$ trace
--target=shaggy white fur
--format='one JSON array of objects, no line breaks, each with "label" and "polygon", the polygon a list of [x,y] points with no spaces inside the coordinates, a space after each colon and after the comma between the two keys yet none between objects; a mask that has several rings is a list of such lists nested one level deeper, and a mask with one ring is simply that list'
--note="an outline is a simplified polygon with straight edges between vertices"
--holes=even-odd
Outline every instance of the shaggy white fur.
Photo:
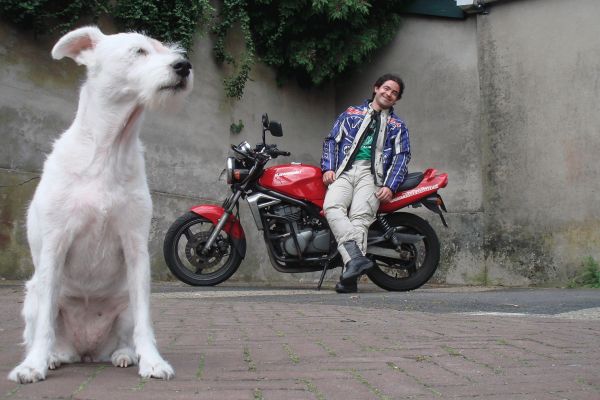
[{"label": "shaggy white fur", "polygon": [[27,214],[27,233],[36,272],[26,286],[26,295],[22,313],[25,320],[24,341],[27,353],[23,362],[12,370],[8,378],[24,384],[45,379],[48,371],[66,363],[84,361],[111,361],[115,366],[122,367],[138,364],[140,376],[168,379],[174,376],[174,370],[160,355],[156,347],[149,308],[150,274],[148,241],[152,209],[139,133],[144,110],[170,105],[180,100],[191,91],[193,80],[191,65],[183,56],[179,48],[166,46],[155,40],[137,33],[103,34],[97,27],[84,27],[68,33],[59,40],[51,51],[54,59],[68,57],[87,67],[87,81],[82,85],[76,119],[56,142],[44,165],[44,171]]}]

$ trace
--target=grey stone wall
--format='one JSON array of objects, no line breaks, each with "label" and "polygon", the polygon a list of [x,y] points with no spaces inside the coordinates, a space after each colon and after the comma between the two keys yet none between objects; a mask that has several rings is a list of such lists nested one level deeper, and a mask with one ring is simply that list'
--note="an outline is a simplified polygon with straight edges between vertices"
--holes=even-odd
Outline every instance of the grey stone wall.
[{"label": "grey stone wall", "polygon": [[597,22],[600,15],[600,3],[594,0],[571,2],[556,0],[511,1],[492,8],[490,14],[477,19],[482,110],[483,162],[485,210],[485,241],[486,261],[490,282],[529,283],[551,283],[567,279],[579,266],[585,256],[600,256],[600,212],[596,204],[600,186],[600,165],[597,160],[600,149],[600,72],[600,27]]},{"label": "grey stone wall", "polygon": [[[222,173],[230,145],[246,140],[255,145],[261,138],[261,115],[266,112],[274,119],[283,122],[284,138],[269,138],[294,155],[281,161],[319,162],[322,139],[332,121],[334,104],[332,87],[315,90],[303,90],[292,83],[279,88],[276,83],[274,72],[262,65],[256,65],[242,99],[234,102],[223,94],[223,72],[214,62],[211,52],[212,44],[209,36],[198,39],[190,58],[194,66],[195,87],[184,108],[175,115],[159,114],[146,116],[141,137],[145,147],[149,182],[153,197],[154,209],[150,246],[153,276],[158,279],[172,279],[162,257],[162,240],[170,224],[193,205],[206,202],[220,204],[229,191]],[[0,25],[0,278],[19,279],[29,276],[32,270],[25,234],[25,212],[36,185],[46,154],[50,152],[53,142],[70,124],[75,114],[80,83],[85,77],[85,70],[70,60],[53,61],[49,54],[56,38],[33,38],[6,25]],[[246,230],[248,245],[246,260],[234,278],[245,280],[277,281],[307,279],[307,275],[289,276],[275,272],[270,266],[264,245],[246,208],[242,206],[242,222]],[[230,133],[230,124],[241,120],[245,126],[239,134]]]},{"label": "grey stone wall", "polygon": [[596,161],[600,145],[599,83],[600,45],[600,25],[594,22],[600,17],[600,3],[594,0],[567,2],[559,0],[498,1],[489,6],[489,15],[470,15],[465,21],[424,18],[408,18],[393,43],[378,53],[372,63],[336,86],[336,111],[340,111],[349,103],[358,101],[357,88],[367,95],[374,78],[383,72],[394,71],[403,76],[407,85],[405,96],[397,105],[397,111],[406,121],[410,131],[413,156],[409,170],[434,167],[449,173],[449,186],[441,192],[450,211],[448,230],[440,226],[435,215],[426,212],[422,214],[436,226],[443,244],[443,256],[436,280],[449,283],[516,285],[564,283],[575,274],[586,256],[600,257],[600,211],[594,204],[599,191],[600,164]]},{"label": "grey stone wall", "polygon": [[406,122],[410,135],[412,159],[409,165],[409,171],[420,171],[433,167],[449,174],[449,185],[440,192],[450,212],[447,216],[448,228],[444,228],[437,215],[422,209],[410,209],[429,221],[439,234],[442,244],[442,260],[434,278],[437,282],[458,283],[482,283],[485,272],[483,245],[483,222],[482,143],[480,124],[480,107],[477,56],[476,18],[461,20],[421,17],[405,18],[399,32],[394,41],[375,56],[374,61],[336,87],[336,109],[341,111],[349,104],[370,96],[374,80],[383,73],[394,72],[401,76],[406,86],[403,98],[399,100],[394,108],[396,113]]},{"label": "grey stone wall", "polygon": [[[599,191],[600,101],[600,24],[600,3],[595,0],[517,0],[491,3],[488,15],[472,15],[464,20],[407,16],[394,41],[374,55],[369,63],[325,89],[307,91],[292,84],[277,87],[272,70],[257,64],[241,102],[225,98],[222,88],[223,73],[212,59],[210,37],[199,38],[191,56],[195,72],[195,88],[182,111],[175,115],[148,115],[141,136],[145,144],[148,173],[154,201],[154,214],[150,247],[155,279],[169,279],[162,257],[162,238],[171,221],[198,202],[219,203],[228,191],[221,173],[230,144],[246,139],[255,144],[260,138],[260,116],[264,112],[283,123],[285,137],[273,140],[294,154],[289,160],[318,163],[323,138],[337,114],[350,104],[357,104],[370,95],[373,80],[383,72],[398,72],[408,87],[395,109],[410,128],[412,151],[411,172],[432,167],[450,174],[449,186],[440,191],[450,211],[447,217],[450,228],[444,228],[436,215],[425,210],[415,210],[436,228],[442,242],[442,262],[434,278],[435,282],[504,285],[558,284],[571,278],[586,256],[600,257],[600,212],[594,203]],[[52,141],[70,124],[75,112],[78,88],[85,72],[69,60],[55,62],[48,54],[56,38],[33,38],[0,23],[0,277],[24,278],[32,271],[23,227],[25,209],[33,191],[46,153],[50,151]],[[274,271],[245,205],[241,211],[248,242],[248,255],[234,279],[266,282],[316,280],[319,274],[285,275]],[[230,134],[229,125],[242,119],[245,129],[239,134]],[[336,279],[338,273],[330,273],[327,279]]]}]

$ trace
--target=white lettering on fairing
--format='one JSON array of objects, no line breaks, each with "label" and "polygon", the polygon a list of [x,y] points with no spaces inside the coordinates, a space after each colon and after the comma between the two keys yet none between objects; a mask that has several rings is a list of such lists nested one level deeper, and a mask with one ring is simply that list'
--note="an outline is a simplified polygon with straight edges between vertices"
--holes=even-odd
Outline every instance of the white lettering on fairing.
[{"label": "white lettering on fairing", "polygon": [[293,175],[301,174],[303,172],[300,170],[294,170],[292,171],[284,172],[280,172],[275,174],[275,177],[282,177],[286,176]]},{"label": "white lettering on fairing", "polygon": [[396,202],[418,194],[433,190],[435,190],[439,188],[438,184],[430,186],[426,186],[419,188],[413,189],[405,192],[400,196],[396,198],[395,198],[390,202]]}]

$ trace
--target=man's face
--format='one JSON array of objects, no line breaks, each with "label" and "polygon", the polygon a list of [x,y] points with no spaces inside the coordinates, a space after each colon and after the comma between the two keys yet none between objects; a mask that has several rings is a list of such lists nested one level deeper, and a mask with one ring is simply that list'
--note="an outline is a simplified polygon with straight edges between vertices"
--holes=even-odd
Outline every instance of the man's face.
[{"label": "man's face", "polygon": [[378,87],[374,87],[374,93],[373,106],[375,109],[384,110],[391,108],[394,105],[398,98],[400,89],[399,84],[392,80],[388,80]]}]

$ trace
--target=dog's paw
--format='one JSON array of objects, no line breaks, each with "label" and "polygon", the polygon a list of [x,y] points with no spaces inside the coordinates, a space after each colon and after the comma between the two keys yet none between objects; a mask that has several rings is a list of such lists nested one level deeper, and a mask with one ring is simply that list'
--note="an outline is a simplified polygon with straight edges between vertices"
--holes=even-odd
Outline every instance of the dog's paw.
[{"label": "dog's paw", "polygon": [[22,384],[31,383],[37,382],[45,379],[46,375],[46,371],[45,370],[32,367],[22,364],[21,364],[12,370],[8,376],[8,379]]},{"label": "dog's paw", "polygon": [[174,371],[170,364],[164,360],[159,358],[158,360],[146,361],[145,362],[142,357],[140,361],[139,375],[143,378],[156,378],[161,379],[168,380],[174,377]]},{"label": "dog's paw", "polygon": [[124,368],[137,364],[137,358],[133,350],[126,348],[122,348],[124,349],[119,349],[114,352],[111,357],[112,364],[117,367]]},{"label": "dog's paw", "polygon": [[56,354],[52,354],[49,356],[48,367],[50,370],[54,370],[60,367],[61,365],[61,361],[57,355]]}]

